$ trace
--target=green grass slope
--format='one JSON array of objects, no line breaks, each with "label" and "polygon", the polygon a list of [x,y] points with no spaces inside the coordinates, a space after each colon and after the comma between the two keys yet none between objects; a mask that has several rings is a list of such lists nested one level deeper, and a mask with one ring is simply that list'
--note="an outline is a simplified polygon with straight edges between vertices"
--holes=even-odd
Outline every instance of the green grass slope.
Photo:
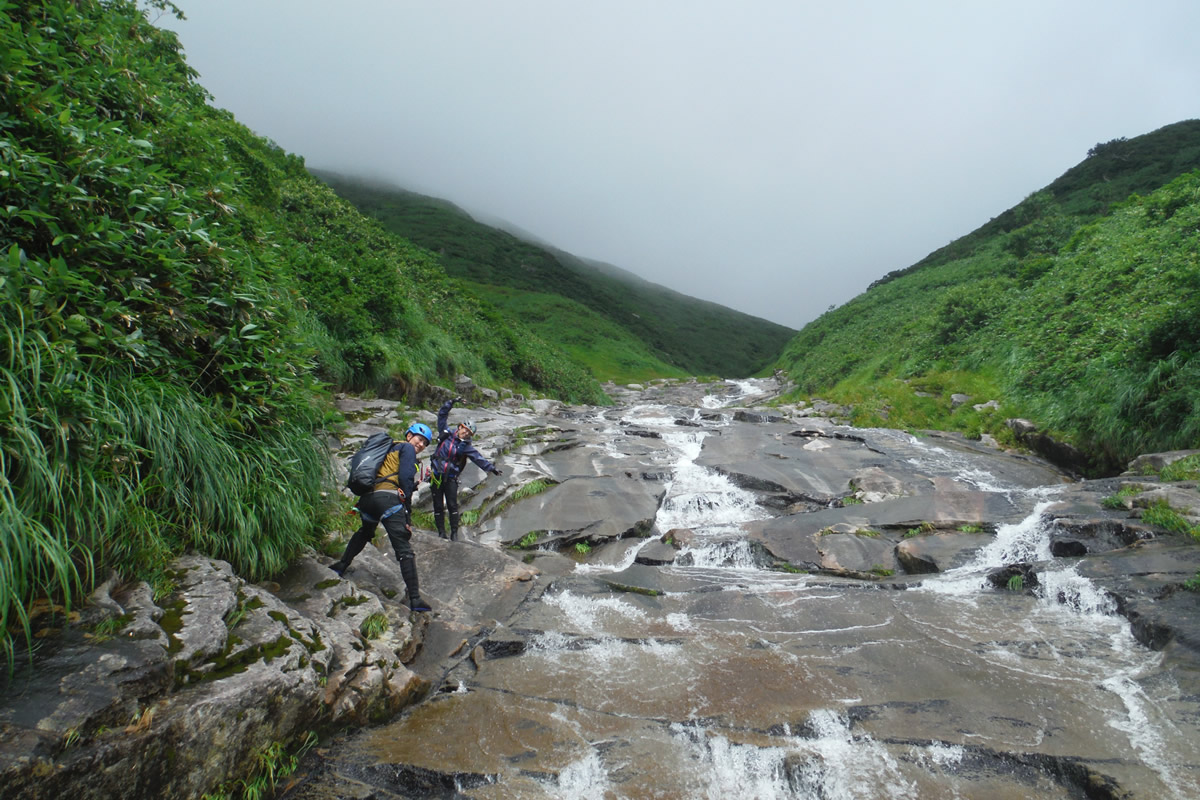
[{"label": "green grass slope", "polygon": [[[659,286],[618,268],[583,259],[481,223],[451,203],[368,181],[316,170],[316,174],[364,213],[378,219],[385,228],[439,254],[449,273],[471,282],[542,294],[559,295],[584,306],[640,339],[655,357],[687,373],[742,377],[759,372],[774,360],[795,331],[784,326]],[[569,315],[559,318],[567,338],[577,339],[585,333]],[[601,354],[601,360],[619,363],[621,354]]]},{"label": "green grass slope", "polygon": [[[857,297],[803,328],[778,361],[806,395],[817,394],[854,405],[858,423],[1000,432],[1006,416],[1027,416],[1087,452],[1095,473],[1114,472],[1139,452],[1200,447],[1200,171],[1200,122],[1189,120],[1137,138],[1098,145],[1083,163],[993,221],[907,269],[891,273]],[[977,411],[969,404],[952,409],[948,396],[956,391],[1001,402],[1001,409]]]},{"label": "green grass slope", "polygon": [[559,295],[533,292],[481,284],[469,284],[476,293],[504,311],[508,316],[519,319],[546,341],[553,341],[577,362],[586,366],[598,380],[620,383],[640,382],[662,377],[686,377],[686,372],[663,361],[654,355],[644,342],[623,328],[585,306]]},{"label": "green grass slope", "polygon": [[[467,372],[484,384],[523,387],[569,400],[603,401],[599,386],[583,367],[525,327],[506,320],[447,275],[434,255],[381,229],[307,173],[303,163],[209,105],[173,34],[154,28],[134,1],[56,0],[0,2],[0,501],[0,649],[13,656],[13,632],[28,634],[28,603],[36,596],[72,601],[110,569],[151,580],[157,591],[170,591],[169,558],[190,548],[228,561],[251,580],[271,575],[322,535],[330,480],[326,450],[316,435],[333,423],[329,388],[401,389]],[[155,14],[172,4],[150,0]]]}]

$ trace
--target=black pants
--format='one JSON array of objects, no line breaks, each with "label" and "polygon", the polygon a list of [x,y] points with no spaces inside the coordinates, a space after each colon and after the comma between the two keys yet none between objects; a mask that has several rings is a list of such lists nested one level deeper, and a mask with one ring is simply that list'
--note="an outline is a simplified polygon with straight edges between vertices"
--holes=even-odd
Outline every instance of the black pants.
[{"label": "black pants", "polygon": [[440,534],[444,537],[443,520],[443,510],[449,514],[450,520],[451,539],[456,539],[459,526],[460,515],[457,496],[459,483],[458,476],[435,476],[431,479],[433,506],[436,526]]},{"label": "black pants", "polygon": [[[341,563],[348,566],[374,536],[380,518],[388,509],[397,504],[398,498],[396,492],[373,492],[361,498],[358,505],[362,519],[362,523],[358,531],[353,535],[340,559]],[[409,512],[405,507],[381,521],[398,560],[403,564],[406,559],[413,559],[415,555],[410,543],[411,533],[408,528],[409,522]]]}]

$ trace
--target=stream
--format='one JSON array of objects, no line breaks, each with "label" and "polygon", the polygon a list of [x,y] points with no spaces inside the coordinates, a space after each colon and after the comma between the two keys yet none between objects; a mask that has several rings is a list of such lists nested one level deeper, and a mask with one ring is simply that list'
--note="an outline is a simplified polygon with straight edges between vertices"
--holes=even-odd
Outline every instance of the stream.
[{"label": "stream", "polygon": [[[847,514],[869,506],[824,511],[815,491],[782,490],[765,479],[753,487],[701,462],[703,453],[742,430],[727,409],[755,404],[769,381],[742,381],[686,404],[673,397],[587,411],[571,418],[571,429],[588,431],[586,441],[566,451],[530,453],[523,462],[529,469],[609,475],[609,462],[634,459],[643,471],[664,475],[650,537],[615,538],[573,561],[547,548],[530,556],[546,575],[528,599],[491,627],[489,657],[446,659],[433,696],[387,724],[361,732],[340,747],[360,762],[357,774],[380,797],[557,798],[1068,798],[1124,796],[1184,800],[1200,796],[1200,744],[1196,676],[1164,668],[1162,654],[1139,644],[1111,597],[1050,551],[1051,510],[1062,486],[1013,479],[992,460],[896,431],[874,431],[862,448],[849,430],[795,440],[816,457],[841,452],[903,468],[940,492],[962,492],[1014,510],[959,564],[942,572],[867,580],[781,569],[747,531],[801,516],[801,503],[818,514]],[[479,524],[477,547],[501,547],[522,533],[515,509]],[[1037,564],[1037,584],[1026,591],[998,591],[987,574],[1013,563]],[[645,558],[662,534],[686,531],[671,564]],[[758,426],[766,442],[788,443],[792,425]],[[553,491],[513,507],[542,503],[542,514],[553,514]],[[874,531],[861,530],[846,545],[876,546]]]}]

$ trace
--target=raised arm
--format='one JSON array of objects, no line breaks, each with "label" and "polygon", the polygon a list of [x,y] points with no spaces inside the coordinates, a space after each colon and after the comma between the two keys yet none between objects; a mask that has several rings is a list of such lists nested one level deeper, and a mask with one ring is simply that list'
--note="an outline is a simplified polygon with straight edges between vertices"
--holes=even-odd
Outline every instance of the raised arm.
[{"label": "raised arm", "polygon": [[447,424],[450,411],[454,405],[457,398],[451,398],[444,402],[438,412],[437,420],[438,432],[439,436],[443,433],[447,432]]}]

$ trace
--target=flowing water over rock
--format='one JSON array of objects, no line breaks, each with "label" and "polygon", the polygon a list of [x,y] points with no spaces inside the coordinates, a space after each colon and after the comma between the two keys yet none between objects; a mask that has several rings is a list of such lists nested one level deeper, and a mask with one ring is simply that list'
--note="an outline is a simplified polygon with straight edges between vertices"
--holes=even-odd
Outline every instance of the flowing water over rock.
[{"label": "flowing water over rock", "polygon": [[[1052,798],[1103,797],[1190,798],[1200,796],[1200,705],[1195,639],[1183,631],[1166,650],[1149,648],[1153,601],[1123,601],[1110,587],[1173,571],[1196,574],[1194,546],[1148,541],[1118,578],[1085,559],[1055,559],[1051,548],[1067,519],[1101,514],[1094,494],[1086,494],[1046,464],[950,437],[919,439],[897,431],[857,430],[790,412],[734,410],[767,394],[769,381],[708,386],[690,384],[649,390],[612,409],[562,409],[551,419],[497,412],[481,423],[481,450],[511,434],[504,487],[477,486],[471,504],[482,511],[475,541],[432,548],[417,542],[429,595],[451,598],[455,554],[522,543],[538,577],[523,584],[525,595],[498,600],[476,625],[444,601],[415,668],[436,685],[436,694],[390,723],[343,738],[327,749],[292,796],[528,798]],[[553,484],[544,492],[509,504],[515,488],[537,480]]]}]

